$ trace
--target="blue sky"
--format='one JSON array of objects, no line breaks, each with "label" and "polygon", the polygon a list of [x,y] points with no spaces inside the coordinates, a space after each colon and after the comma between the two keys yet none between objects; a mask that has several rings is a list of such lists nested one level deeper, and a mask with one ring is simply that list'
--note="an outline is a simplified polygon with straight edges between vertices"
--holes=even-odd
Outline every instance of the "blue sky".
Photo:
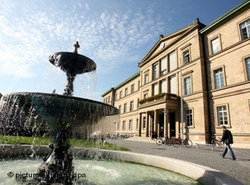
[{"label": "blue sky", "polygon": [[75,88],[74,95],[80,97],[88,98],[101,101],[101,95],[112,87],[114,87],[132,75],[139,71],[138,64],[158,40],[161,33],[165,36],[185,27],[193,23],[198,16],[201,22],[207,25],[242,2],[244,0],[125,0],[25,0],[1,0],[0,11],[0,92],[3,94],[14,92],[43,92],[50,93],[55,89],[58,94],[62,94],[66,80],[66,75],[48,62],[48,56],[59,51],[72,51],[74,42],[78,40],[81,46],[79,53],[91,58],[97,63],[97,71],[94,73],[78,75],[75,81]]}]

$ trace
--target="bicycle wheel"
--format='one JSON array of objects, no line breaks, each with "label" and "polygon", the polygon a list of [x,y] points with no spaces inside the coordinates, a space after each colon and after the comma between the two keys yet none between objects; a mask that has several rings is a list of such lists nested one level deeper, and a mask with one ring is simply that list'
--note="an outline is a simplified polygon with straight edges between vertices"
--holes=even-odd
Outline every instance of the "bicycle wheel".
[{"label": "bicycle wheel", "polygon": [[173,143],[174,147],[179,147],[181,144],[181,140],[173,140]]},{"label": "bicycle wheel", "polygon": [[157,139],[156,142],[157,145],[162,145],[163,143],[164,142],[160,139]]},{"label": "bicycle wheel", "polygon": [[172,144],[172,140],[171,139],[167,139],[166,141],[166,145],[170,146]]},{"label": "bicycle wheel", "polygon": [[193,144],[191,140],[189,139],[188,139],[184,141],[184,145],[188,148],[192,147]]}]

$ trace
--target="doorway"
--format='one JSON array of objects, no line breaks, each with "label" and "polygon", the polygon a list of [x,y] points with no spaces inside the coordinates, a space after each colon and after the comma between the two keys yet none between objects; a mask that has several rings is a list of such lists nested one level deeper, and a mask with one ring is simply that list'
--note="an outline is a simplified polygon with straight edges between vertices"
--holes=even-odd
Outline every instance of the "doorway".
[{"label": "doorway", "polygon": [[160,114],[159,117],[159,137],[164,137],[164,114]]},{"label": "doorway", "polygon": [[169,114],[170,118],[169,116],[170,122],[170,138],[175,137],[176,137],[176,123],[175,116],[175,112],[170,112]]}]

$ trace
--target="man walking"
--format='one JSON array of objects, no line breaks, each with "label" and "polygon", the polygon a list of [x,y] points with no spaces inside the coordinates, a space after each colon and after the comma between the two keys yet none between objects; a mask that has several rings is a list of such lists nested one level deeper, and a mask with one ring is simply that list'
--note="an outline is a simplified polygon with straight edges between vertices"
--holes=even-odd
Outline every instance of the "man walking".
[{"label": "man walking", "polygon": [[226,144],[226,146],[224,152],[223,151],[222,157],[224,158],[228,150],[229,150],[231,155],[234,161],[235,159],[236,161],[236,158],[232,149],[230,145],[231,144],[233,143],[233,137],[230,131],[225,128],[227,127],[223,126],[222,127],[223,131],[223,135],[221,141],[222,142]]}]

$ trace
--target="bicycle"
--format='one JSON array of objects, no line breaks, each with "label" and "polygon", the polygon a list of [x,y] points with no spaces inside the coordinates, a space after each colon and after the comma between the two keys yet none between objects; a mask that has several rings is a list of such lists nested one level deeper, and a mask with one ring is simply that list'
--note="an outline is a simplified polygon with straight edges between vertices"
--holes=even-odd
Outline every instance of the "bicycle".
[{"label": "bicycle", "polygon": [[174,146],[177,147],[183,144],[184,146],[188,148],[192,147],[193,143],[190,139],[186,138],[184,140],[180,138],[175,138]]},{"label": "bicycle", "polygon": [[211,144],[215,144],[213,145],[220,147],[224,147],[224,143],[217,139],[216,138],[215,136],[212,136],[211,140]]},{"label": "bicycle", "polygon": [[182,140],[181,138],[166,138],[168,139],[161,138],[157,138],[156,143],[156,144],[160,145],[164,144],[169,145],[174,145],[176,147],[181,145],[183,140],[183,143],[186,146],[184,147],[190,148],[193,144],[193,142],[189,139],[185,138],[187,139]]}]

